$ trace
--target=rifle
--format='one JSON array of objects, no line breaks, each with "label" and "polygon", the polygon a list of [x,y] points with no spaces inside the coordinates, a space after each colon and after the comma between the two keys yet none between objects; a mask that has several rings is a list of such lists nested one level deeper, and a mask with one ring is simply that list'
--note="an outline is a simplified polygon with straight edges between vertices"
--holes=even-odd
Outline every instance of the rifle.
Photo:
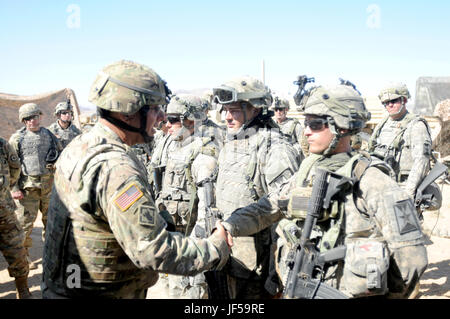
[{"label": "rifle", "polygon": [[430,185],[439,177],[443,174],[448,175],[448,170],[447,166],[441,163],[436,160],[434,167],[422,181],[421,183],[417,188],[414,201],[416,208],[418,208],[422,211],[427,208],[430,207],[433,195],[434,194],[429,194],[422,192]]},{"label": "rifle", "polygon": [[310,90],[305,90],[306,83],[310,83],[315,82],[315,78],[312,77],[310,78],[305,75],[301,75],[299,76],[298,76],[296,81],[292,82],[296,85],[298,85],[298,89],[297,91],[294,95],[294,100],[295,104],[301,108],[304,96],[308,94]]},{"label": "rifle", "polygon": [[165,167],[163,166],[153,166],[152,169],[153,177],[153,181],[155,190],[155,194],[157,195],[161,192],[162,188],[162,178],[163,172],[165,169]]},{"label": "rifle", "polygon": [[317,249],[314,243],[309,239],[314,226],[321,216],[322,209],[328,208],[334,195],[341,193],[349,184],[352,184],[352,180],[342,176],[317,168],[311,196],[308,203],[308,209],[306,217],[299,241],[288,254],[287,263],[289,270],[283,294],[285,298],[316,299],[347,299],[348,297],[338,290],[322,282],[325,265],[331,263],[344,259],[346,252],[346,246],[340,246],[321,253]]},{"label": "rifle", "polygon": [[[215,206],[215,198],[213,192],[213,187],[212,178],[207,178],[198,186],[202,185],[204,189],[206,214],[205,215],[205,238],[211,235],[215,228],[215,225],[218,220],[222,220],[223,216]],[[206,281],[208,285],[208,299],[230,299],[228,290],[227,277],[226,273],[222,271],[205,271],[204,274]]]}]

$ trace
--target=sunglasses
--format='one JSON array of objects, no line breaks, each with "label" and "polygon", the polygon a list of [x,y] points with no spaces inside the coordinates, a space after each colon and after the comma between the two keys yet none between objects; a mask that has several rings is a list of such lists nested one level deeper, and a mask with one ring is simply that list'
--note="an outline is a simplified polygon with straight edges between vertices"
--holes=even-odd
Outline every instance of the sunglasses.
[{"label": "sunglasses", "polygon": [[180,122],[180,117],[173,116],[169,116],[168,115],[167,120],[170,124],[174,124],[175,123]]},{"label": "sunglasses", "polygon": [[384,106],[386,106],[390,104],[394,104],[400,102],[401,102],[401,97],[398,98],[384,102],[383,103]]},{"label": "sunglasses", "polygon": [[72,112],[70,111],[61,111],[60,114],[63,115],[72,114]]},{"label": "sunglasses", "polygon": [[39,117],[39,115],[32,115],[34,116],[27,117],[22,120],[29,122],[27,121],[33,121],[31,120],[38,119]]},{"label": "sunglasses", "polygon": [[305,120],[304,123],[304,127],[310,127],[311,130],[319,130],[323,129],[324,126],[327,126],[328,123],[326,119],[322,119],[318,118],[317,119]]},{"label": "sunglasses", "polygon": [[282,111],[285,109],[283,108],[274,108],[275,111]]}]

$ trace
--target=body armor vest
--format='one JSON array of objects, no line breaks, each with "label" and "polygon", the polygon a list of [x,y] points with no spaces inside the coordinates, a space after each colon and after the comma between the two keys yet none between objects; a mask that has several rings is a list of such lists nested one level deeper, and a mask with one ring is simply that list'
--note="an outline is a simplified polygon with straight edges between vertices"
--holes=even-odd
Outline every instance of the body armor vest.
[{"label": "body armor vest", "polygon": [[58,154],[55,138],[51,132],[42,126],[38,132],[33,132],[29,131],[24,128],[19,131],[19,147],[18,156],[20,157],[22,165],[22,171],[24,175],[37,176],[51,173],[51,171],[45,166],[56,161]]},{"label": "body armor vest", "polygon": [[399,121],[395,121],[387,117],[374,132],[369,142],[369,150],[375,154],[378,157],[385,160],[395,171],[397,178],[397,182],[401,182],[401,176],[408,176],[413,165],[412,148],[410,135],[412,127],[418,121],[422,121],[427,128],[429,134],[430,132],[429,127],[425,120],[411,113],[407,113],[403,119]]},{"label": "body armor vest", "polygon": [[49,126],[49,130],[58,137],[59,141],[64,149],[77,135],[81,134],[81,131],[75,126],[71,123],[67,129],[63,129],[59,124],[57,120],[56,122]]},{"label": "body armor vest", "polygon": [[[270,130],[261,129],[257,131],[243,130],[236,135],[230,135],[219,155],[218,165],[219,169],[216,186],[216,204],[219,211],[223,213],[225,221],[235,209],[246,206],[254,202],[267,193],[267,187],[263,178],[258,171],[258,165],[265,162],[265,156],[268,152],[268,145],[270,145]],[[238,237],[233,239],[232,256],[229,270],[230,274],[238,278],[252,279],[263,278],[267,275],[269,264],[268,254],[271,241],[270,230],[267,228],[251,237]]]},{"label": "body armor vest", "polygon": [[281,131],[288,139],[290,143],[298,143],[301,141],[297,141],[297,137],[295,133],[295,128],[298,123],[299,125],[299,123],[296,119],[288,118],[283,122],[281,123],[277,123],[279,126]]},{"label": "body armor vest", "polygon": [[0,200],[4,199],[3,198],[3,195],[1,195],[4,191],[9,191],[10,181],[10,171],[8,162],[7,143],[4,139],[0,138],[0,195],[1,196]]},{"label": "body armor vest", "polygon": [[[99,296],[102,292],[99,287],[108,286],[107,290],[112,291],[116,290],[132,281],[136,282],[144,288],[150,286],[149,282],[155,282],[158,276],[154,271],[138,269],[131,261],[115,238],[108,222],[102,219],[96,199],[96,184],[100,166],[102,162],[116,156],[123,157],[125,153],[141,171],[145,172],[145,168],[138,160],[131,149],[112,140],[92,136],[92,132],[100,128],[95,128],[85,135],[86,141],[75,146],[73,151],[77,152],[79,160],[75,161],[63,159],[57,169],[62,171],[55,175],[55,187],[52,193],[51,204],[48,211],[48,219],[43,261],[44,275],[44,281],[51,290],[58,294],[75,297]],[[67,284],[73,271],[73,265],[78,266],[81,276],[80,281],[82,289],[70,288]],[[92,178],[87,179],[89,184],[82,184],[83,177],[86,172],[90,172]],[[70,207],[66,207],[66,203],[74,203]],[[88,143],[89,139],[95,143]]]}]

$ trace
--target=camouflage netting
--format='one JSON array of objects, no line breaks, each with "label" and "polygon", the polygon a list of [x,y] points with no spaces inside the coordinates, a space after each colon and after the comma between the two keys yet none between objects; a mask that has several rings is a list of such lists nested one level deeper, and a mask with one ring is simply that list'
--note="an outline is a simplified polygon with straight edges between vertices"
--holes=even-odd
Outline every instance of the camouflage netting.
[{"label": "camouflage netting", "polygon": [[434,110],[433,108],[441,101],[448,99],[450,99],[450,77],[419,77],[416,82],[415,106],[413,112],[413,113],[425,115],[432,115]]},{"label": "camouflage netting", "polygon": [[444,122],[443,121],[441,129],[439,133],[435,139],[433,143],[433,147],[434,151],[436,151],[440,153],[441,157],[445,157],[450,155],[450,120],[448,120]]},{"label": "camouflage netting", "polygon": [[448,121],[450,120],[450,99],[446,99],[446,100],[439,102],[436,106],[434,112],[434,116],[438,116],[443,122]]},{"label": "camouflage netting", "polygon": [[66,88],[61,90],[30,96],[22,96],[11,94],[0,93],[0,136],[8,140],[9,138],[15,131],[23,126],[23,124],[19,122],[18,111],[21,106],[26,103],[35,103],[39,106],[43,113],[41,124],[41,126],[47,126],[54,122],[57,119],[53,116],[56,105],[60,102],[64,102],[70,100],[71,105],[73,106],[74,118],[74,124],[80,129],[80,123],[79,118],[80,112],[75,94],[71,89]]}]

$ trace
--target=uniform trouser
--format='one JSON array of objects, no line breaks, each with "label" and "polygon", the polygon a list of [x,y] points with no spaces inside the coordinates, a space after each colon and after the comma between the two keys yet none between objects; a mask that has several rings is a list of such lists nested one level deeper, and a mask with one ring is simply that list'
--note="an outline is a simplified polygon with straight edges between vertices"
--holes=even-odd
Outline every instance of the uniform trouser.
[{"label": "uniform trouser", "polygon": [[23,245],[24,241],[24,233],[13,211],[5,207],[0,207],[0,250],[8,264],[8,272],[11,277],[20,277],[27,276],[29,271],[29,267],[26,255],[26,251]]},{"label": "uniform trouser", "polygon": [[203,273],[192,276],[168,275],[169,293],[170,298],[188,299],[208,299],[208,287]]},{"label": "uniform trouser", "polygon": [[17,205],[16,214],[20,224],[24,230],[25,236],[24,246],[28,249],[32,246],[32,240],[31,235],[33,228],[34,223],[40,210],[42,217],[43,228],[42,233],[42,241],[45,237],[45,232],[47,221],[47,213],[49,205],[51,190],[51,188],[45,189],[35,188],[27,189],[21,191],[24,193],[24,198],[18,201]]}]

